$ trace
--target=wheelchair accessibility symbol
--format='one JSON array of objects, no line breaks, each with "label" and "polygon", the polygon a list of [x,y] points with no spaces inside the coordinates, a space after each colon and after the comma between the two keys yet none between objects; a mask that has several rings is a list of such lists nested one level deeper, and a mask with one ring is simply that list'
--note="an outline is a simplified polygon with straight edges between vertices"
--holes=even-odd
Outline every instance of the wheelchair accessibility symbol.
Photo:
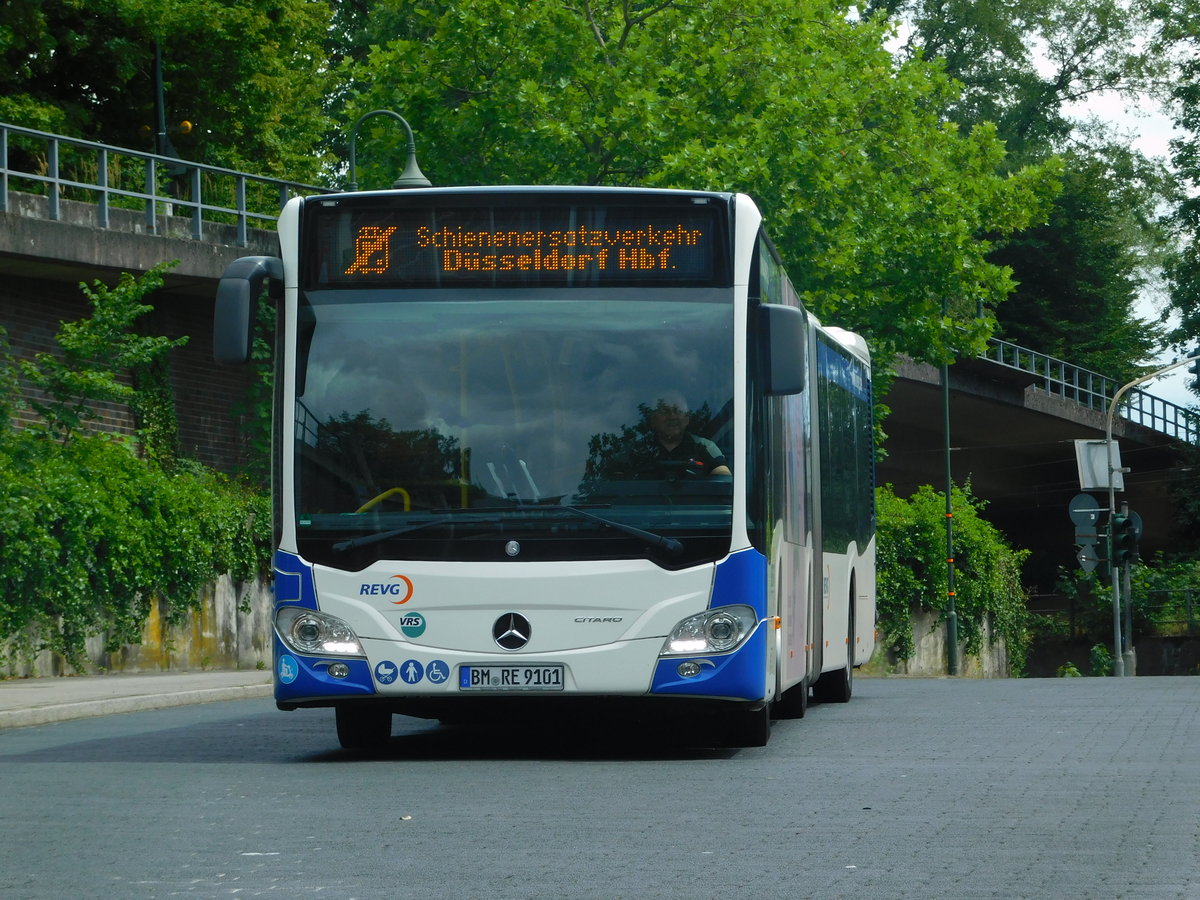
[{"label": "wheelchair accessibility symbol", "polygon": [[434,684],[440,684],[446,682],[449,677],[449,667],[443,660],[433,660],[427,664],[425,676],[428,681]]}]

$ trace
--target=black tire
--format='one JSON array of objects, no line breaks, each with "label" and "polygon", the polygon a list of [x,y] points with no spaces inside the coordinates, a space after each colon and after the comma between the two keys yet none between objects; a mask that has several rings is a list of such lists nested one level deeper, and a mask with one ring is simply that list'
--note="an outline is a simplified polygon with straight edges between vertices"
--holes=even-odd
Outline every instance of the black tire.
[{"label": "black tire", "polygon": [[813,701],[824,703],[828,702],[845,703],[851,700],[853,689],[853,662],[855,631],[855,611],[852,603],[849,614],[847,645],[847,663],[844,668],[823,674],[813,686]]},{"label": "black tire", "polygon": [[386,746],[391,739],[392,713],[385,707],[380,707],[357,705],[338,705],[335,710],[337,735],[341,748],[353,750],[377,750]]},{"label": "black tire", "polygon": [[730,713],[726,721],[726,745],[730,747],[760,747],[768,744],[771,728],[771,704],[765,703],[760,709],[748,710],[743,708]]},{"label": "black tire", "polygon": [[809,687],[807,679],[786,690],[775,704],[774,711],[775,717],[779,719],[796,719],[803,718],[807,711],[809,695]]}]

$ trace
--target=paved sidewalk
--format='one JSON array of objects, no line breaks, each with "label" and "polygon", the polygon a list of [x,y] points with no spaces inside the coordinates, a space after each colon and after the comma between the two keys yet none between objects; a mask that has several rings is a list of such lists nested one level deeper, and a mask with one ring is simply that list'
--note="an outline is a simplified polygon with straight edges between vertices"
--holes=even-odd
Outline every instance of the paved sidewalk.
[{"label": "paved sidewalk", "polygon": [[268,698],[273,696],[270,671],[246,670],[242,671],[210,671],[171,673],[119,674],[95,676],[0,680],[0,730],[51,723],[73,719],[233,699]]}]

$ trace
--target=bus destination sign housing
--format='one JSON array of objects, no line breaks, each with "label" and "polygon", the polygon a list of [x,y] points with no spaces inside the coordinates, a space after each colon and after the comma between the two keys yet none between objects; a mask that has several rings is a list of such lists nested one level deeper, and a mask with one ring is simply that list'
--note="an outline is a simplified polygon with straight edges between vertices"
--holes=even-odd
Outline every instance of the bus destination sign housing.
[{"label": "bus destination sign housing", "polygon": [[728,226],[720,217],[721,205],[703,196],[683,195],[647,202],[647,196],[600,192],[589,196],[542,193],[495,198],[487,206],[453,195],[352,195],[309,198],[304,210],[302,240],[307,244],[305,282],[310,289],[371,286],[399,288],[635,286],[651,284],[664,287],[727,286]]}]

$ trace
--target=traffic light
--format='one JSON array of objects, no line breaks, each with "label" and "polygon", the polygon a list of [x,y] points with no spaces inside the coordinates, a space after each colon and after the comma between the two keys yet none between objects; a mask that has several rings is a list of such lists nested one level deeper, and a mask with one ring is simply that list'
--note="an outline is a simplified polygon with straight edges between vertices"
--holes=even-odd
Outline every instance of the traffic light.
[{"label": "traffic light", "polygon": [[1113,564],[1118,565],[1135,562],[1138,558],[1138,547],[1139,529],[1134,518],[1127,514],[1116,514],[1112,521]]},{"label": "traffic light", "polygon": [[1069,505],[1069,515],[1075,525],[1075,542],[1078,548],[1076,558],[1082,570],[1088,574],[1096,573],[1103,577],[1107,577],[1107,538],[1103,527],[1107,512],[1092,495],[1084,493],[1073,497]]}]

